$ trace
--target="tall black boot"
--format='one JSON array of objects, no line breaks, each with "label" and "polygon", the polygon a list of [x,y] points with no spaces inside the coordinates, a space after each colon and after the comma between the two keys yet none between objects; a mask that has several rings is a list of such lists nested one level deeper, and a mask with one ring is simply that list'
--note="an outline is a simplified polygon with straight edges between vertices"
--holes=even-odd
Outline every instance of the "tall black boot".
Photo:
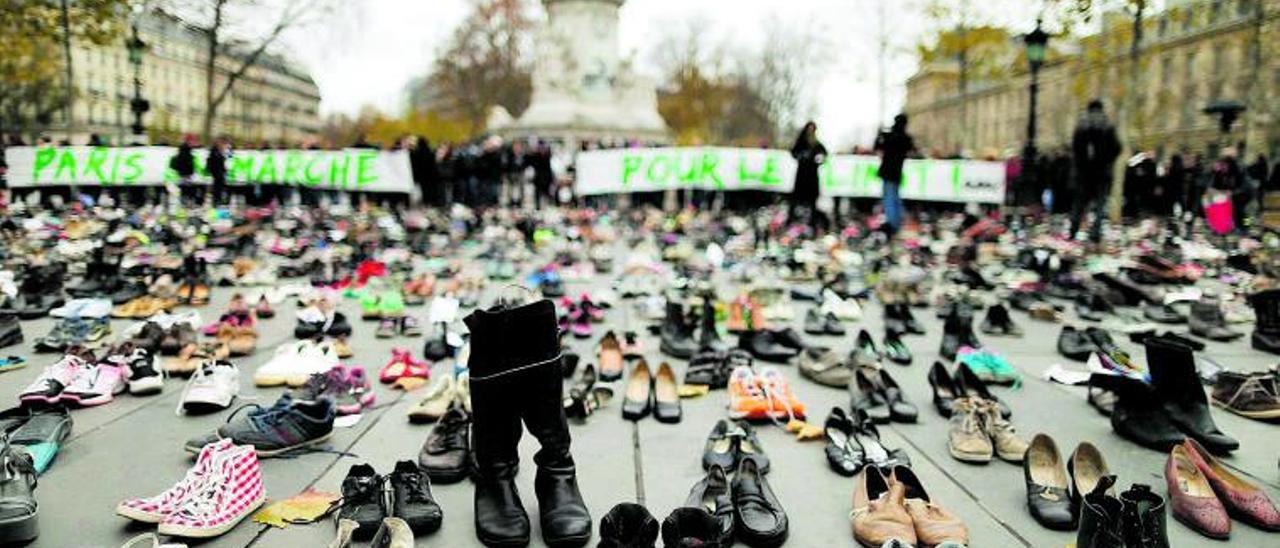
[{"label": "tall black boot", "polygon": [[716,329],[714,297],[708,294],[704,296],[704,300],[701,311],[699,341],[698,345],[700,352],[721,352],[727,349],[728,345],[721,339]]},{"label": "tall black boot", "polygon": [[1111,410],[1110,419],[1113,429],[1118,435],[1144,447],[1164,452],[1183,441],[1185,437],[1171,421],[1154,389],[1141,381],[1117,375],[1095,375],[1090,378],[1090,389],[1101,389],[1115,394],[1115,400]]},{"label": "tall black boot", "polygon": [[1216,454],[1223,454],[1238,449],[1239,442],[1219,430],[1211,417],[1207,396],[1197,373],[1192,349],[1178,342],[1158,337],[1150,337],[1145,344],[1149,369],[1155,393],[1163,402],[1163,406],[1169,418],[1178,428]]},{"label": "tall black boot", "polygon": [[660,334],[660,350],[667,355],[679,359],[691,359],[697,350],[697,342],[693,339],[691,326],[685,317],[682,304],[668,299],[666,307],[666,317],[661,327]]},{"label": "tall black boot", "polygon": [[1251,338],[1253,348],[1259,350],[1276,354],[1280,354],[1280,289],[1274,289],[1253,294],[1249,299],[1255,313],[1256,318],[1255,329]]},{"label": "tall black boot", "polygon": [[466,319],[472,334],[471,375],[474,416],[473,432],[478,469],[476,497],[476,535],[489,546],[522,546],[528,542],[529,532],[528,520],[511,481],[518,459],[515,446],[520,436],[520,419],[542,445],[534,460],[539,470],[535,481],[544,542],[553,547],[574,547],[584,545],[591,538],[591,518],[578,489],[574,462],[570,452],[570,437],[563,409],[562,367],[556,315],[553,303],[544,300],[517,308],[475,312]]}]

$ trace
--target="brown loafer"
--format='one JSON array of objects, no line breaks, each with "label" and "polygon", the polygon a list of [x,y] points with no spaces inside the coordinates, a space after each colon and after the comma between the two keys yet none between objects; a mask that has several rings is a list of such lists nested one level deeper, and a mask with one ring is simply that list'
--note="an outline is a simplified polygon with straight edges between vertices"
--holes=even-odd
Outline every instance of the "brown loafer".
[{"label": "brown loafer", "polygon": [[913,546],[917,544],[917,534],[910,515],[904,505],[904,488],[901,484],[891,483],[875,466],[866,466],[856,479],[853,497],[852,532],[856,541],[864,547],[879,548],[892,539]]},{"label": "brown loafer", "polygon": [[919,479],[909,467],[899,465],[894,467],[890,477],[892,484],[903,491],[903,503],[914,525],[915,536],[921,546],[934,546],[947,542],[959,543],[967,546],[969,542],[967,526],[954,514],[931,501],[929,496]]}]

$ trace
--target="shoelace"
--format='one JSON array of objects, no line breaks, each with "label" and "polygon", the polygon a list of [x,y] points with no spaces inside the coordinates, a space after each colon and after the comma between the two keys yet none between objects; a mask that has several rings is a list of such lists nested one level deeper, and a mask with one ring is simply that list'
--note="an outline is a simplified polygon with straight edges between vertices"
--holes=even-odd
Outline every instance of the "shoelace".
[{"label": "shoelace", "polygon": [[1245,394],[1254,393],[1264,394],[1274,398],[1275,396],[1271,391],[1266,388],[1258,377],[1254,376],[1249,376],[1231,396],[1225,402],[1227,406],[1233,406],[1238,399]]},{"label": "shoelace", "polygon": [[406,487],[407,495],[407,502],[431,502],[426,490],[422,488],[422,480],[423,476],[420,471],[398,471],[393,473],[393,476],[398,476]]},{"label": "shoelace", "polygon": [[232,465],[230,451],[213,455],[205,479],[191,495],[181,501],[175,510],[174,514],[185,514],[198,518],[214,517],[220,509],[225,488],[230,484]]}]

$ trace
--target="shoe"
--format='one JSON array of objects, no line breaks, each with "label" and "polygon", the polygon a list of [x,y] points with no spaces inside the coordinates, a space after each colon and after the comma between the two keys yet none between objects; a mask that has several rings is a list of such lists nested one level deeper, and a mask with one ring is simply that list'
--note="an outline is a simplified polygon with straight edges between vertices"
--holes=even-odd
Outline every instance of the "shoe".
[{"label": "shoe", "polygon": [[91,351],[78,347],[68,348],[67,354],[61,359],[48,367],[29,385],[19,395],[19,401],[25,405],[45,405],[58,403],[61,399],[63,393],[76,379],[82,370],[88,368],[95,359]]},{"label": "shoe", "polygon": [[24,338],[18,318],[14,315],[0,315],[0,348],[6,347],[22,343]]},{"label": "shoe", "polygon": [[[188,440],[185,447],[188,452],[196,453],[207,443],[228,437],[239,445],[251,445],[257,452],[258,456],[266,458],[283,455],[293,451],[320,445],[328,440],[332,434],[335,411],[332,401],[323,398],[315,402],[295,401],[286,394],[279,399],[271,408],[263,408],[254,404],[244,406],[232,413],[227,422],[209,436]],[[246,408],[254,408],[242,415],[237,412]]]},{"label": "shoe", "polygon": [[151,395],[161,393],[163,386],[162,377],[155,367],[155,358],[152,353],[144,348],[135,346],[130,342],[125,342],[110,353],[106,359],[129,372],[127,383],[129,393],[136,396]]},{"label": "shoe", "polygon": [[117,504],[116,515],[142,523],[159,524],[169,515],[175,512],[181,503],[187,498],[204,487],[212,474],[211,470],[214,460],[223,457],[227,451],[235,447],[231,440],[223,439],[202,447],[198,453],[195,464],[189,469],[181,480],[163,492],[152,497],[130,499]]},{"label": "shoe", "polygon": [[142,326],[128,341],[133,346],[144,349],[152,355],[157,355],[160,353],[161,345],[165,337],[165,330],[156,323],[151,321],[146,321]]},{"label": "shoe", "polygon": [[967,396],[954,381],[941,362],[935,361],[927,376],[933,395],[933,403],[939,414],[945,418],[949,418],[953,412],[953,406],[956,399]]},{"label": "shoe", "polygon": [[901,486],[903,494],[903,504],[912,520],[917,542],[922,546],[937,546],[950,543],[962,545],[969,545],[969,537],[967,528],[957,516],[933,502],[920,481],[909,466],[900,465],[893,467],[889,479],[891,483]]},{"label": "shoe", "polygon": [[1186,445],[1177,445],[1170,452],[1165,468],[1166,479],[1173,517],[1195,531],[1209,538],[1224,540],[1230,537],[1231,521],[1226,509],[1215,493],[1209,481],[1192,459]]},{"label": "shoe", "polygon": [[1254,349],[1275,354],[1280,354],[1280,288],[1255,293],[1249,297],[1255,318],[1255,328],[1251,336],[1251,345]]},{"label": "shoe", "polygon": [[379,324],[375,332],[375,338],[386,339],[397,336],[400,318],[396,317],[389,317],[379,320]]},{"label": "shoe", "polygon": [[815,335],[826,335],[826,323],[824,315],[820,314],[817,308],[811,308],[806,313],[803,324],[803,330],[806,334]]},{"label": "shoe", "polygon": [[660,331],[661,340],[660,351],[676,359],[690,359],[698,350],[698,346],[693,337],[693,326],[687,322],[681,305],[677,302],[668,301],[666,305],[666,316]]},{"label": "shoe", "polygon": [[882,369],[876,370],[872,377],[872,381],[878,388],[889,405],[890,419],[895,422],[912,423],[916,422],[918,418],[918,410],[916,406],[905,399],[905,393],[888,372]]},{"label": "shoe", "polygon": [[111,402],[117,394],[123,393],[127,388],[127,367],[105,360],[95,364],[81,367],[73,380],[60,395],[59,401],[74,405],[85,407],[101,405]]},{"label": "shoe", "polygon": [[952,376],[952,380],[959,393],[967,397],[975,397],[984,401],[993,402],[1000,408],[1001,414],[1005,419],[1011,417],[1012,411],[1006,404],[991,392],[986,382],[977,375],[971,366],[962,362],[958,364]]},{"label": "shoe", "polygon": [[733,497],[725,469],[717,464],[708,468],[705,476],[692,487],[684,503],[685,508],[696,508],[704,511],[713,517],[716,523],[715,534],[715,541],[725,546],[729,546],[733,540],[736,515]]},{"label": "shoe", "polygon": [[441,484],[452,484],[463,480],[470,474],[471,458],[471,416],[462,406],[455,403],[449,407],[447,411],[434,426],[423,445],[418,458],[418,466],[426,472],[432,481]]},{"label": "shoe", "polygon": [[1099,322],[1103,320],[1107,314],[1114,312],[1112,305],[1103,297],[1096,293],[1091,292],[1079,295],[1075,300],[1074,308],[1077,314],[1081,319],[1092,322]]},{"label": "shoe", "polygon": [[52,463],[62,445],[71,433],[73,424],[71,416],[67,409],[61,405],[32,411],[21,425],[8,434],[8,444],[23,448],[30,457],[37,474],[43,474]]},{"label": "shoe", "polygon": [[633,503],[622,503],[615,505],[600,521],[600,541],[597,548],[638,548],[654,546],[659,533],[659,523],[644,506]]},{"label": "shoe", "polygon": [[234,446],[216,454],[210,459],[208,475],[205,481],[189,495],[176,504],[173,512],[165,516],[157,528],[158,534],[190,538],[211,538],[224,534],[259,508],[266,500],[261,470],[257,457],[252,447]]},{"label": "shoe", "polygon": [[1083,332],[1070,325],[1065,325],[1060,333],[1057,343],[1057,351],[1063,356],[1074,361],[1085,362],[1095,352],[1099,350],[1092,340]]},{"label": "shoe", "polygon": [[187,383],[180,400],[180,409],[192,414],[207,414],[228,408],[238,395],[240,387],[240,375],[238,367],[226,360],[207,360],[198,368]]},{"label": "shoe", "polygon": [[1054,530],[1075,530],[1076,520],[1070,495],[1070,486],[1061,455],[1053,439],[1046,434],[1038,434],[1032,439],[1023,462],[1024,479],[1027,491],[1027,504],[1032,517],[1044,527]]},{"label": "shoe", "polygon": [[744,331],[739,337],[739,348],[748,351],[754,359],[772,363],[786,363],[800,352],[782,344],[777,334],[773,332],[764,330]]},{"label": "shoe", "polygon": [[685,373],[684,384],[707,386],[710,390],[727,388],[731,371],[739,364],[750,364],[752,360],[751,356],[744,351],[736,349],[723,353],[699,353],[690,361]]},{"label": "shoe", "polygon": [[741,421],[737,421],[735,430],[737,461],[735,467],[741,464],[743,460],[753,460],[761,473],[765,474],[769,473],[771,461],[764,451],[763,447],[753,427],[748,423]]},{"label": "shoe", "polygon": [[336,515],[337,520],[349,520],[356,523],[357,527],[353,534],[353,538],[358,540],[371,538],[384,520],[389,514],[383,491],[385,478],[378,475],[372,467],[366,464],[356,464],[350,468],[341,485],[341,504]]},{"label": "shoe", "polygon": [[786,514],[754,459],[744,459],[740,463],[732,481],[732,501],[735,518],[734,528],[736,537],[748,546],[757,547],[779,547],[785,542],[788,535],[788,522]]},{"label": "shoe", "polygon": [[430,385],[422,399],[408,411],[408,415],[410,423],[427,423],[434,422],[444,416],[457,396],[456,382],[454,376],[446,374],[439,377]]},{"label": "shoe", "polygon": [[[664,546],[672,547],[695,546],[713,548],[729,546],[732,539],[722,540],[720,525],[716,517],[703,508],[682,507],[674,509],[663,521],[661,530]],[[653,541],[646,536],[630,544],[600,545],[605,548],[615,547],[622,548],[654,546]]]},{"label": "shoe", "polygon": [[999,304],[988,307],[986,315],[980,327],[981,331],[987,334],[1020,337],[1023,333],[1022,329],[1014,323],[1007,308]]},{"label": "shoe", "polygon": [[1238,415],[1257,420],[1270,420],[1280,418],[1280,392],[1277,388],[1277,377],[1270,374],[1244,374],[1228,371],[1223,371],[1217,375],[1211,391],[1211,400],[1213,404]]},{"label": "shoe", "polygon": [[371,548],[415,548],[414,530],[406,520],[396,517],[386,517],[382,522],[370,541]]},{"label": "shoe", "polygon": [[981,400],[973,398],[961,398],[954,401],[948,434],[948,450],[953,457],[962,462],[984,464],[990,462],[996,451],[991,438],[984,429],[984,406]]},{"label": "shoe", "polygon": [[908,347],[902,341],[896,332],[887,332],[883,341],[884,356],[891,361],[900,365],[910,365],[913,359],[912,355]]},{"label": "shoe", "polygon": [[184,322],[177,322],[165,330],[165,336],[161,339],[160,346],[160,354],[168,356],[175,356],[184,348],[196,342],[196,333],[194,328],[191,324]]},{"label": "shoe", "polygon": [[423,335],[423,329],[417,318],[411,315],[401,316],[397,324],[399,335],[406,337],[418,337]]},{"label": "shoe", "polygon": [[682,417],[681,403],[677,390],[677,385],[673,371],[669,363],[663,362],[659,367],[653,381],[653,415],[659,422],[668,423],[679,423]]},{"label": "shoe", "polygon": [[806,406],[797,399],[790,387],[790,382],[781,371],[773,367],[766,367],[759,372],[757,381],[761,386],[769,403],[770,417],[776,420],[786,420],[803,419],[806,415]]},{"label": "shoe", "polygon": [[1239,448],[1239,442],[1219,430],[1212,418],[1206,395],[1198,375],[1192,350],[1184,345],[1161,338],[1151,338],[1146,341],[1146,352],[1155,394],[1163,401],[1163,408],[1169,419],[1183,432],[1217,454],[1227,453]]},{"label": "shoe", "polygon": [[869,548],[881,548],[896,540],[909,546],[916,546],[917,540],[914,523],[904,504],[905,486],[896,482],[892,483],[877,467],[867,466],[855,479],[853,495],[851,527],[854,539],[862,546]]},{"label": "shoe", "polygon": [[1012,424],[1002,416],[996,403],[985,400],[979,400],[980,409],[983,414],[983,429],[992,440],[996,455],[1003,460],[1014,463],[1021,463],[1029,446],[1028,442],[1018,436]]},{"label": "shoe", "polygon": [[957,360],[964,365],[979,379],[985,383],[1003,385],[1019,385],[1021,381],[1021,373],[1001,356],[985,348],[962,347],[957,354]]},{"label": "shoe", "polygon": [[721,339],[716,327],[714,299],[712,295],[707,295],[703,297],[702,311],[701,309],[698,343],[699,352],[721,352],[728,349],[728,344]]},{"label": "shoe", "polygon": [[873,379],[875,371],[868,368],[859,367],[855,371],[852,379],[848,386],[851,401],[850,408],[855,412],[863,411],[875,424],[885,424],[891,421],[892,414],[890,403]]},{"label": "shoe", "polygon": [[1280,513],[1265,491],[1242,478],[1221,463],[1199,443],[1192,439],[1186,439],[1183,444],[1184,454],[1196,467],[1205,478],[1230,516],[1259,529],[1272,532],[1280,531]]},{"label": "shoe", "polygon": [[337,530],[333,539],[328,546],[328,548],[351,548],[353,541],[354,532],[358,528],[358,524],[352,520],[344,519],[337,519]]},{"label": "shoe", "polygon": [[853,376],[854,369],[845,362],[842,354],[832,349],[819,347],[811,347],[802,352],[798,364],[798,370],[802,376],[816,383],[837,388],[846,388]]},{"label": "shoe", "polygon": [[438,530],[441,526],[443,515],[441,508],[432,495],[429,476],[411,461],[399,461],[387,479],[390,484],[391,498],[391,515],[404,521],[414,534],[427,534]]},{"label": "shoe", "polygon": [[327,372],[340,363],[336,352],[331,343],[317,343],[310,340],[304,340],[298,342],[285,344],[279,347],[272,359],[258,368],[253,377],[254,384],[259,387],[269,387],[283,385],[300,388],[314,374]]},{"label": "shoe", "polygon": [[1165,500],[1151,490],[1149,486],[1141,484],[1133,484],[1131,488],[1121,493],[1119,499],[1123,509],[1125,536],[1131,540],[1129,546],[1140,546],[1144,548],[1170,548],[1167,532]]},{"label": "shoe", "polygon": [[849,358],[850,362],[857,366],[864,367],[874,367],[879,365],[882,357],[882,355],[876,345],[869,332],[864,329],[860,331],[855,340],[854,349],[851,353]]},{"label": "shoe", "polygon": [[772,406],[757,380],[757,376],[750,366],[743,365],[733,368],[727,387],[729,394],[729,415],[730,419],[763,420],[771,416]]},{"label": "shoe", "polygon": [[407,349],[399,348],[393,348],[391,354],[391,359],[379,370],[379,381],[384,384],[391,384],[405,378],[420,378],[425,379],[430,377],[430,364],[414,358]]},{"label": "shoe", "polygon": [[1187,323],[1188,318],[1170,305],[1153,303],[1147,303],[1142,306],[1142,312],[1144,317],[1151,321],[1162,324],[1180,324]]},{"label": "shoe", "polygon": [[1092,375],[1090,382],[1091,391],[1095,388],[1108,391],[1116,395],[1110,416],[1111,424],[1114,431],[1121,436],[1144,447],[1164,452],[1181,443],[1185,436],[1175,425],[1152,387],[1140,381],[1115,375]]},{"label": "shoe", "polygon": [[1078,516],[1081,510],[1084,497],[1094,491],[1100,481],[1111,474],[1105,459],[1097,447],[1088,442],[1081,442],[1075,449],[1066,464],[1068,474],[1071,478],[1070,495],[1073,511]]},{"label": "shoe", "polygon": [[912,313],[909,306],[905,303],[901,303],[893,305],[896,309],[896,319],[900,322],[906,333],[920,335],[925,334],[925,330]]},{"label": "shoe", "polygon": [[37,538],[39,533],[38,516],[39,506],[34,494],[37,483],[38,473],[33,464],[31,455],[23,451],[14,449],[7,435],[0,433],[0,543],[7,545],[25,544]]},{"label": "shoe", "polygon": [[1231,341],[1243,336],[1243,334],[1232,330],[1228,327],[1220,303],[1215,299],[1204,298],[1196,302],[1192,303],[1188,320],[1190,332],[1194,335],[1210,340],[1224,342]]},{"label": "shoe", "polygon": [[849,477],[855,476],[866,466],[890,467],[899,464],[910,464],[910,458],[900,449],[889,450],[882,443],[876,426],[862,413],[855,413],[853,417],[847,416],[842,408],[834,407],[828,417],[824,429],[827,441],[825,450],[828,462],[832,469],[841,475]]},{"label": "shoe", "polygon": [[981,345],[972,331],[972,314],[967,305],[957,305],[947,317],[944,323],[944,330],[939,352],[942,357],[948,360],[954,360],[959,349],[964,346],[980,349]]},{"label": "shoe", "polygon": [[1080,514],[1075,546],[1079,548],[1126,548],[1125,531],[1124,504],[1117,498],[1107,493],[1117,480],[1114,475],[1107,475],[1100,478],[1094,489],[1083,496],[1080,508]]},{"label": "shoe", "polygon": [[624,419],[636,421],[647,417],[653,408],[653,401],[654,381],[647,363],[642,359],[636,363],[626,384],[622,406],[622,414]]},{"label": "shoe", "polygon": [[735,470],[740,455],[737,450],[738,430],[729,420],[721,419],[716,422],[707,438],[702,457],[702,469],[707,470],[717,466],[726,470]]},{"label": "shoe", "polygon": [[600,380],[607,382],[612,382],[621,378],[624,371],[624,353],[617,337],[613,331],[608,331],[601,340],[599,346],[598,359]]}]

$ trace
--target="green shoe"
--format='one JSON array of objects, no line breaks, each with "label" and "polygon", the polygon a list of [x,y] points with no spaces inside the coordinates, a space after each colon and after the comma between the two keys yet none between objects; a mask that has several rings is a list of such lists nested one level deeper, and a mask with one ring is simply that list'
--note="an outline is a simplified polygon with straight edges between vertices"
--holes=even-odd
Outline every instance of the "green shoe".
[{"label": "green shoe", "polygon": [[381,306],[379,297],[372,292],[366,289],[360,296],[361,315],[364,320],[376,320],[382,318]]},{"label": "green shoe", "polygon": [[1004,358],[985,349],[978,349],[968,352],[961,352],[958,357],[960,361],[970,368],[977,377],[985,382],[993,384],[1020,386],[1021,382],[1021,374],[1015,369]]},{"label": "green shoe", "polygon": [[399,291],[389,291],[382,293],[379,297],[379,311],[382,318],[391,318],[403,316],[405,312],[405,304],[402,296]]}]

